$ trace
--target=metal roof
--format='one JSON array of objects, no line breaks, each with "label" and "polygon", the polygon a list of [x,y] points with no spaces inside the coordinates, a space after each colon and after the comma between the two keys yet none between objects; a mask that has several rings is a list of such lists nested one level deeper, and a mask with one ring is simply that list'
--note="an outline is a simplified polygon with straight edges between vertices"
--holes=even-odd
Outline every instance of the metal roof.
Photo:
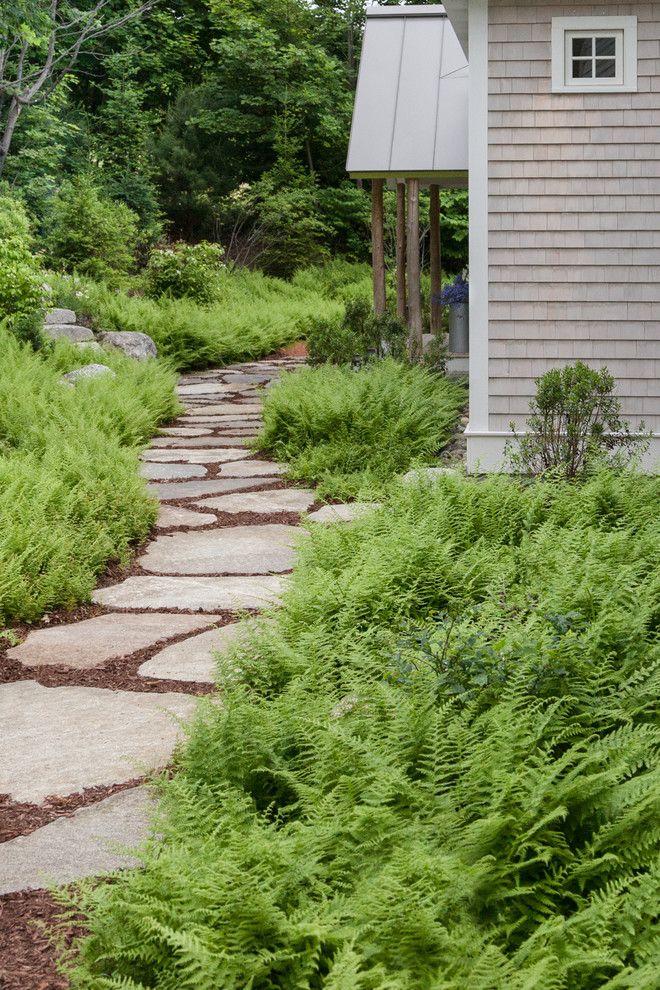
[{"label": "metal roof", "polygon": [[468,164],[468,65],[459,41],[442,5],[368,8],[346,169],[355,177],[393,177],[414,176],[427,177],[446,185],[460,185],[465,182]]}]

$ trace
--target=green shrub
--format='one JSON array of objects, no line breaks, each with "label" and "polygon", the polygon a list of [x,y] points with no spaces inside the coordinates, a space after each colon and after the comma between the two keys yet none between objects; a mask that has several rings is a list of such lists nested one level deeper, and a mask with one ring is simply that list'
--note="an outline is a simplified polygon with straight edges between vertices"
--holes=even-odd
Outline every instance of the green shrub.
[{"label": "green shrub", "polygon": [[98,279],[114,280],[133,269],[138,238],[138,217],[123,203],[115,202],[104,196],[87,176],[79,176],[63,186],[53,204],[47,243],[50,258],[54,265],[68,271]]},{"label": "green shrub", "polygon": [[0,320],[7,318],[28,317],[41,309],[43,304],[43,277],[38,259],[32,254],[30,228],[26,211],[20,202],[8,195],[0,195]]},{"label": "green shrub", "polygon": [[303,369],[269,389],[264,406],[264,428],[257,442],[260,448],[289,463],[291,477],[319,482],[321,494],[342,497],[356,494],[363,488],[377,488],[418,460],[427,461],[445,445],[451,434],[465,394],[462,387],[418,367],[409,367],[388,359],[357,371],[328,365],[313,369]]},{"label": "green shrub", "polygon": [[197,990],[312,987],[330,990],[651,990],[657,985],[658,947],[653,921],[659,896],[657,791],[658,575],[658,479],[602,474],[584,486],[542,483],[526,487],[504,477],[475,480],[452,477],[430,486],[400,488],[384,508],[347,527],[318,527],[306,542],[283,608],[255,642],[235,652],[222,683],[222,706],[206,703],[177,762],[178,774],[162,783],[163,815],[140,870],[123,872],[110,884],[87,884],[81,899],[88,930],[72,976],[75,990],[152,987]]},{"label": "green shrub", "polygon": [[85,355],[65,341],[37,354],[22,346],[0,326],[0,621],[37,619],[49,608],[72,605],[89,597],[97,576],[109,559],[126,559],[129,543],[147,534],[155,518],[155,507],[138,475],[138,449],[153,433],[158,422],[171,416],[176,409],[173,373],[160,362],[137,363],[109,353],[103,359],[115,369],[116,379],[105,376],[80,382],[72,389],[58,381],[62,372],[94,360],[94,354]]},{"label": "green shrub", "polygon": [[222,265],[223,250],[219,245],[201,242],[193,246],[180,242],[164,249],[155,249],[151,252],[145,274],[148,295],[155,300],[165,295],[177,299],[186,298],[202,305],[212,302],[218,295],[218,278]]},{"label": "green shrub", "polygon": [[307,334],[310,362],[314,364],[328,363],[347,364],[354,360],[361,362],[388,355],[400,360],[405,357],[407,330],[404,324],[388,312],[380,314],[374,313],[370,300],[362,296],[356,296],[347,300],[343,317],[332,320],[319,319],[313,323]]},{"label": "green shrub", "polygon": [[597,371],[578,361],[575,365],[552,369],[536,380],[536,394],[530,403],[530,416],[527,421],[527,433],[518,437],[514,423],[509,424],[518,446],[507,444],[508,458],[513,468],[527,474],[558,473],[567,478],[574,478],[593,464],[609,459],[613,465],[623,466],[644,448],[645,439],[632,434],[628,425],[620,416],[621,403],[613,393],[615,380],[605,367]]}]

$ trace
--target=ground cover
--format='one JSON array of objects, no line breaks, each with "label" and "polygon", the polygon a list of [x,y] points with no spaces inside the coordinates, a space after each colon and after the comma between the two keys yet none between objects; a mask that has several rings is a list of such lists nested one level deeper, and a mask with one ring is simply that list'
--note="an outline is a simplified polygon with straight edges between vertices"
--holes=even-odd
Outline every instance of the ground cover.
[{"label": "ground cover", "polygon": [[163,786],[162,838],[146,851],[144,870],[122,875],[113,885],[87,886],[82,899],[91,932],[74,967],[74,988],[120,988],[313,987],[385,990],[654,988],[658,961],[651,922],[658,896],[654,695],[658,670],[658,479],[604,473],[583,484],[446,477],[433,486],[394,487],[384,507],[347,527],[318,528],[300,549],[301,560],[276,621],[219,669],[223,706],[206,706],[178,759],[178,774]]},{"label": "ground cover", "polygon": [[292,478],[316,482],[321,496],[348,497],[367,491],[377,493],[383,485],[415,463],[429,463],[451,437],[461,405],[465,402],[465,387],[418,367],[387,360],[357,370],[329,365],[301,370],[270,389],[264,404],[264,428],[257,441],[257,447],[290,464],[289,473]]},{"label": "ground cover", "polygon": [[122,290],[86,279],[59,277],[51,278],[57,304],[71,308],[100,330],[136,331],[148,334],[156,343],[160,354],[174,362],[179,370],[227,364],[233,361],[263,356],[304,337],[310,323],[320,317],[334,318],[341,310],[337,270],[345,282],[344,291],[364,292],[364,266],[341,264],[307,273],[289,282],[268,277],[258,272],[245,270],[226,271],[218,281],[217,301],[203,306],[190,299],[150,299],[141,294],[141,279],[126,279]]},{"label": "ground cover", "polygon": [[100,570],[109,559],[125,559],[130,543],[146,535],[155,520],[156,510],[137,471],[139,449],[155,431],[158,423],[171,417],[177,408],[174,371],[164,362],[137,363],[108,352],[102,359],[116,373],[78,382],[74,387],[60,382],[62,373],[99,358],[63,342],[36,353],[0,326],[0,624],[9,620],[34,619],[53,607],[69,605],[88,598]]}]

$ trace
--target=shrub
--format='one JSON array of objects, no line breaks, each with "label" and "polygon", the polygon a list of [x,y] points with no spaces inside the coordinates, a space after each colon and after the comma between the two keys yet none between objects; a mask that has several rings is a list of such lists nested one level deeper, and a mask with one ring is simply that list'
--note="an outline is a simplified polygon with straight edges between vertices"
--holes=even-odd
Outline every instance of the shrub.
[{"label": "shrub", "polygon": [[176,299],[187,298],[201,305],[210,303],[218,296],[219,282],[218,277],[222,267],[223,250],[220,246],[206,242],[190,245],[180,242],[164,249],[155,249],[151,252],[145,275],[148,296],[157,299],[163,296],[169,296]]},{"label": "shrub", "polygon": [[20,202],[7,195],[0,195],[0,320],[7,318],[29,317],[43,307],[43,277],[38,259],[31,253],[31,240],[29,223],[26,211]]},{"label": "shrub", "polygon": [[313,369],[303,369],[285,378],[269,390],[264,407],[264,428],[257,442],[260,448],[289,463],[291,477],[319,482],[320,494],[342,497],[356,494],[363,488],[376,489],[417,460],[427,461],[448,442],[465,395],[462,387],[418,367],[408,367],[388,359],[358,371],[327,365]]},{"label": "shrub", "polygon": [[553,471],[571,479],[584,471],[592,462],[609,458],[615,464],[622,465],[642,449],[645,439],[632,435],[628,424],[620,418],[620,402],[613,393],[615,381],[606,368],[597,371],[578,361],[575,365],[551,370],[536,380],[536,396],[531,402],[526,434],[518,437],[513,422],[510,426],[517,440],[517,450],[509,442],[507,449],[510,462],[515,469],[531,474]]},{"label": "shrub", "polygon": [[173,415],[177,406],[174,394],[175,375],[160,362],[137,363],[108,352],[103,360],[114,368],[117,377],[103,376],[69,388],[59,382],[62,372],[96,359],[63,341],[51,349],[35,354],[0,327],[0,621],[35,620],[52,607],[70,606],[89,597],[98,574],[109,559],[125,560],[130,543],[147,534],[155,518],[155,504],[147,497],[144,483],[138,475],[138,450],[155,431],[156,423]]},{"label": "shrub", "polygon": [[51,262],[65,270],[94,278],[115,281],[118,276],[133,270],[138,239],[138,218],[127,206],[104,197],[88,177],[80,176],[63,186],[53,205],[47,242]]},{"label": "shrub", "polygon": [[357,296],[346,301],[343,319],[318,320],[311,326],[307,336],[311,364],[327,363],[344,364],[354,361],[363,362],[372,358],[390,356],[399,359],[405,357],[407,329],[403,323],[389,313],[374,314],[370,301],[362,296]]},{"label": "shrub", "polygon": [[[206,703],[178,760],[176,776],[162,783],[162,818],[143,856],[143,869],[123,872],[109,884],[87,884],[80,899],[89,933],[74,964],[74,990],[171,986],[187,990],[316,987],[326,990],[650,990],[657,985],[657,753],[658,479],[602,474],[582,486],[543,482],[526,487],[502,476],[481,481],[451,477],[431,487],[400,488],[385,508],[346,527],[318,528],[305,543],[283,608],[257,639],[232,657],[232,677],[221,678],[222,705]],[[434,664],[425,663],[423,637],[430,639]]]}]

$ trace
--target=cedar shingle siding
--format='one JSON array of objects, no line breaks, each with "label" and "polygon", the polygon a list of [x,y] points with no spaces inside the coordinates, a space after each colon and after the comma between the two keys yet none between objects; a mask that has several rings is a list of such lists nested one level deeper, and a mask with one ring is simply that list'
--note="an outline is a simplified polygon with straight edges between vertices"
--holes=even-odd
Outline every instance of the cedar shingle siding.
[{"label": "cedar shingle siding", "polygon": [[[489,0],[489,114],[490,430],[506,430],[511,417],[523,422],[534,387],[534,377],[555,366],[581,358],[596,367],[606,364],[618,381],[624,412],[634,426],[642,416],[648,429],[660,429],[660,3],[571,2],[567,4]],[[602,14],[638,16],[638,92],[630,94],[551,94],[551,17]]]}]

